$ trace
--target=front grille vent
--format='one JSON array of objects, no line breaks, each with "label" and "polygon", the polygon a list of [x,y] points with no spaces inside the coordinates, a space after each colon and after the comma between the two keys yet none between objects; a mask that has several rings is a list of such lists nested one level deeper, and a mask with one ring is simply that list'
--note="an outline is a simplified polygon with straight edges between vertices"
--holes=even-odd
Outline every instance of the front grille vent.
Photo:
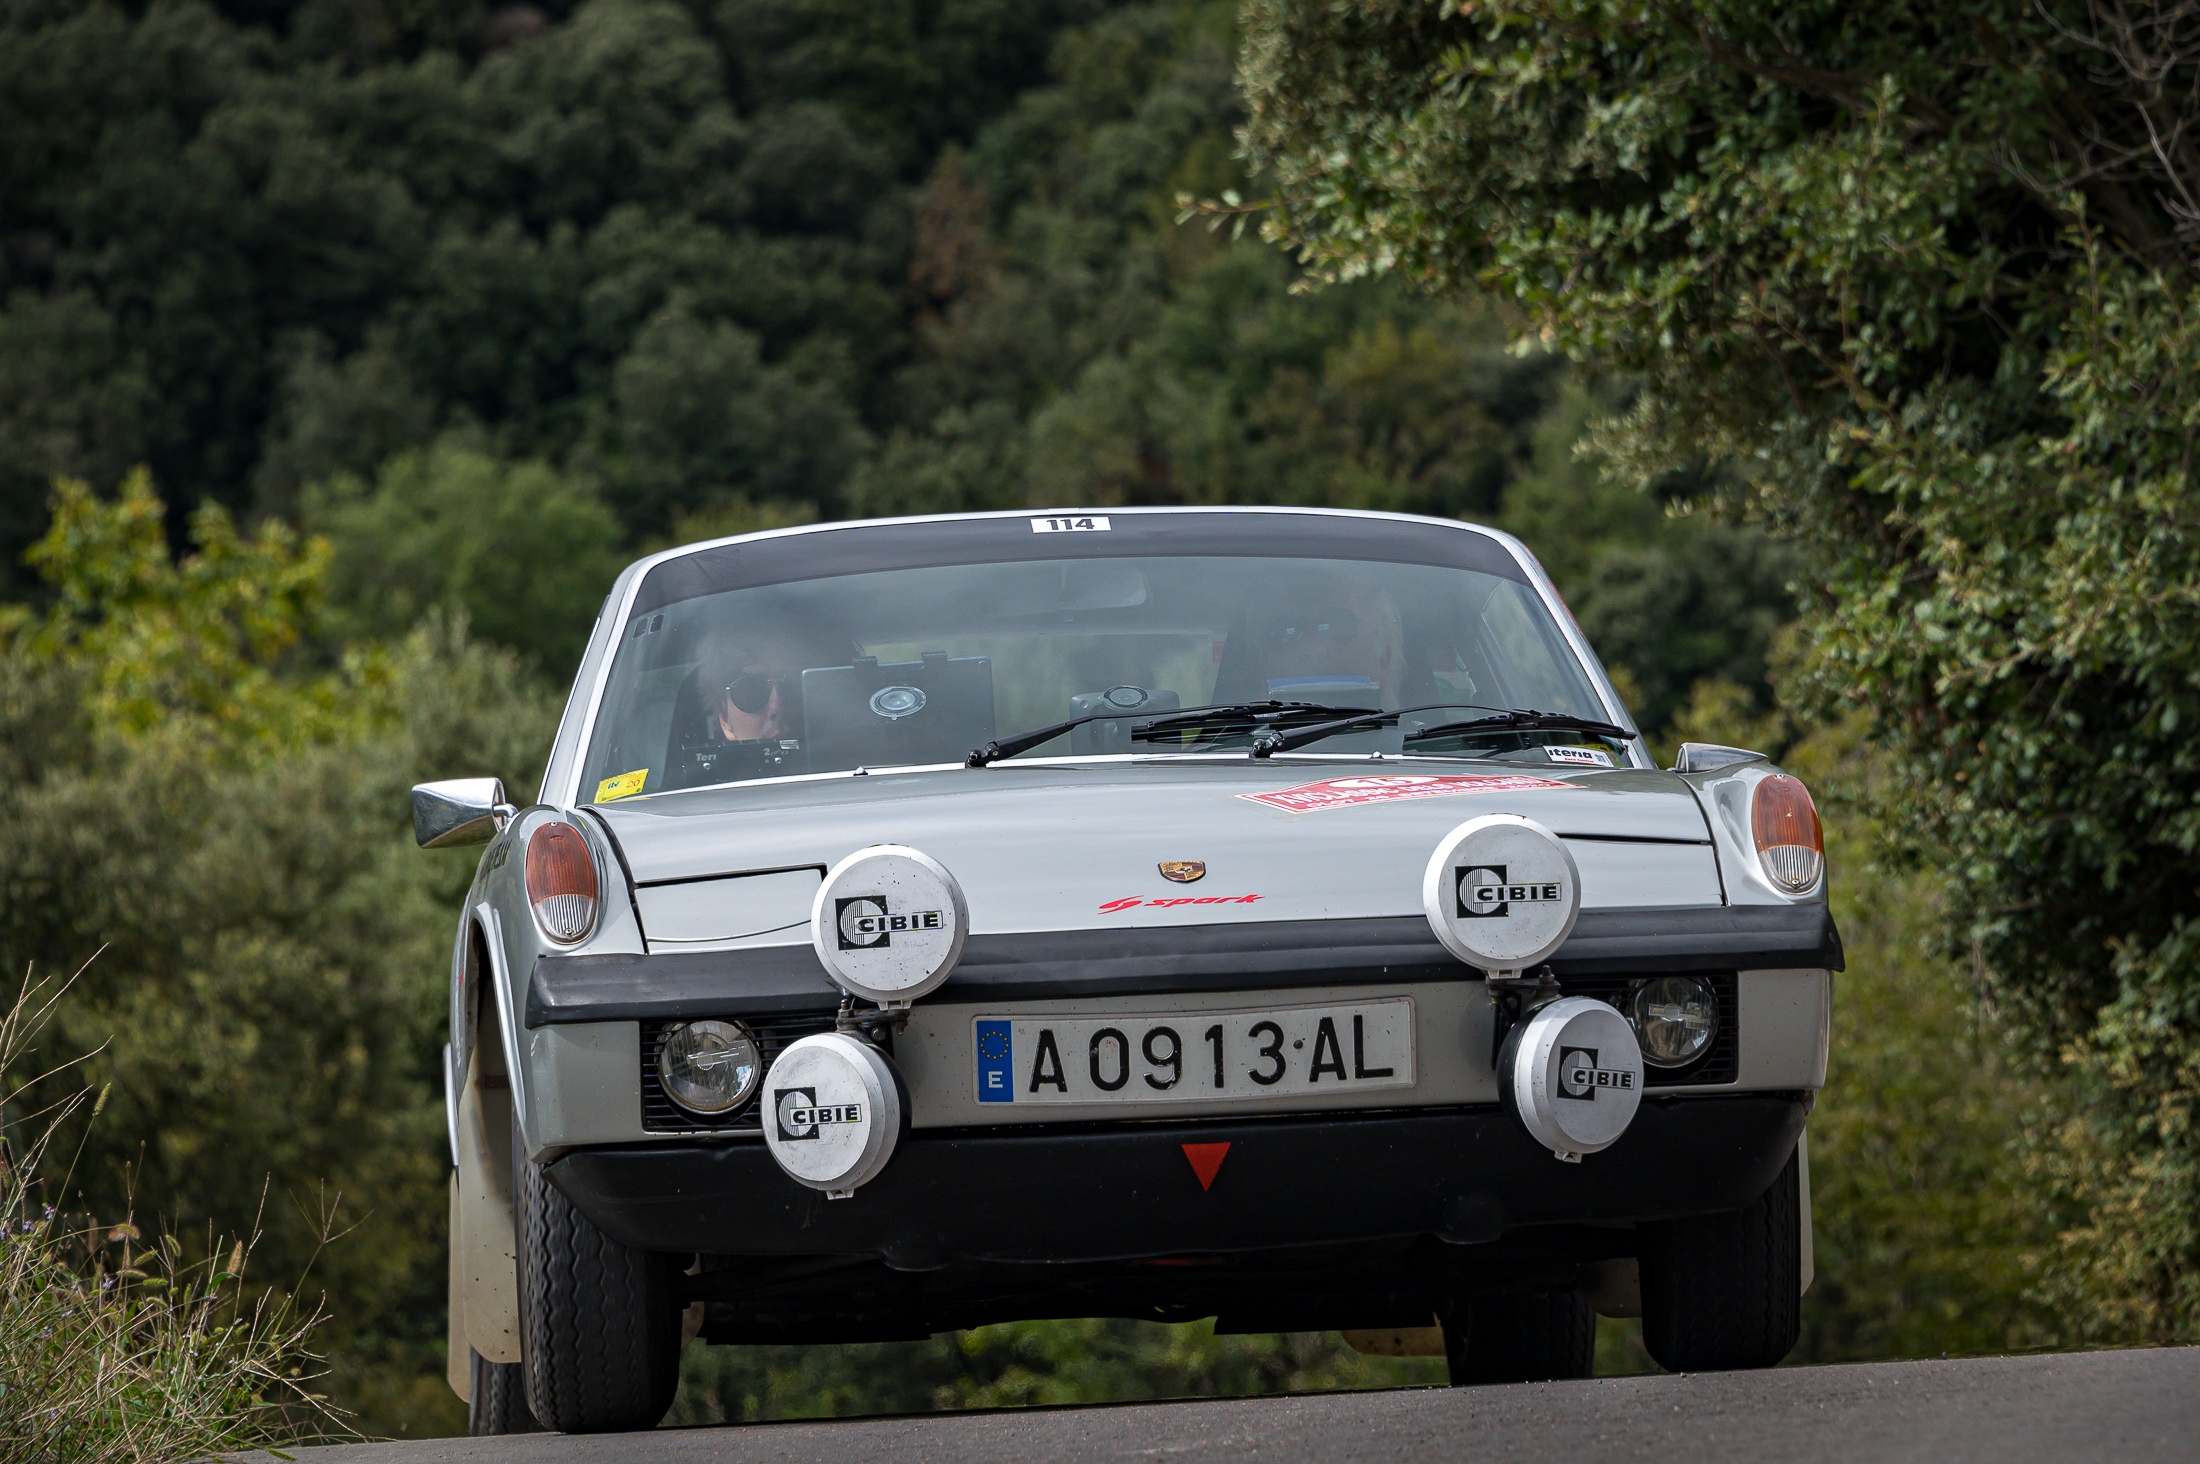
[{"label": "front grille vent", "polygon": [[[640,1080],[644,1132],[655,1133],[760,1132],[756,1094],[730,1114],[701,1118],[680,1108],[666,1095],[658,1078],[657,1063],[663,1033],[677,1022],[659,1021],[642,1023]],[[802,1037],[835,1029],[835,1013],[825,1012],[759,1018],[737,1017],[758,1040],[766,1069],[789,1044]]]}]

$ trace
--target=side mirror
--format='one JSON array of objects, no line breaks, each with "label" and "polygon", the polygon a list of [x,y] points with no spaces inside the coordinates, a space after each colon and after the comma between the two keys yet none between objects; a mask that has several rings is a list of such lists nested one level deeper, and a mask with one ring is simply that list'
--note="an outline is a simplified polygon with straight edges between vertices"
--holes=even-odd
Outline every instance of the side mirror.
[{"label": "side mirror", "polygon": [[413,819],[417,844],[424,849],[481,844],[490,841],[517,810],[507,802],[500,778],[473,778],[437,781],[415,785],[412,791]]}]

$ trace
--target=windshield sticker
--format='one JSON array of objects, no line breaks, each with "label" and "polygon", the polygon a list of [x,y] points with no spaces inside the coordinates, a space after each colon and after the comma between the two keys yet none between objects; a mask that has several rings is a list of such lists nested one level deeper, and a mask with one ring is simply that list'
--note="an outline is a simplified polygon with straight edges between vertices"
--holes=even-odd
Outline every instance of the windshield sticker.
[{"label": "windshield sticker", "polygon": [[1259,894],[1242,896],[1169,897],[1152,899],[1123,897],[1098,906],[1100,913],[1116,913],[1136,907],[1162,908],[1197,905],[1212,905],[1257,902],[1265,897]]},{"label": "windshield sticker", "polygon": [[1598,748],[1571,746],[1547,746],[1544,750],[1547,758],[1550,762],[1607,768],[1613,768],[1615,764],[1608,751]]},{"label": "windshield sticker", "polygon": [[612,801],[642,793],[649,769],[644,768],[602,780],[599,784],[596,794],[596,802]]},{"label": "windshield sticker", "polygon": [[1034,518],[1030,520],[1033,533],[1089,531],[1111,531],[1110,519],[1106,516],[1085,515],[1081,516]]},{"label": "windshield sticker", "polygon": [[1571,783],[1524,775],[1376,775],[1328,779],[1271,792],[1236,795],[1243,799],[1291,812],[1308,812],[1337,807],[1468,794],[1573,788]]}]

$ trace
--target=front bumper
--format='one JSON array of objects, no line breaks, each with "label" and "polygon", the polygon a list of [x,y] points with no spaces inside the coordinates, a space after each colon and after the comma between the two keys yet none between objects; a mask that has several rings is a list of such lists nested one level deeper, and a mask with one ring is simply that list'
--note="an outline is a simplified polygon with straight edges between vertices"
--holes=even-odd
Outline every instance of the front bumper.
[{"label": "front bumper", "polygon": [[[958,1263],[1087,1263],[1188,1255],[1225,1256],[1428,1238],[1464,1245],[1490,1243],[1521,1227],[1637,1222],[1740,1209],[1779,1174],[1802,1130],[1806,1106],[1800,1093],[1648,1098],[1621,1141],[1578,1164],[1560,1163],[1493,1105],[1251,1120],[1061,1126],[1021,1130],[920,1131],[906,1135],[888,1168],[850,1200],[834,1201],[787,1178],[759,1141],[618,1146],[574,1150],[550,1165],[548,1175],[601,1230],[627,1245],[662,1251],[744,1257],[830,1256],[875,1258],[900,1271],[927,1271]],[[1204,1187],[1185,1146],[1228,1145]]]},{"label": "front bumper", "polygon": [[[919,1006],[893,1050],[916,1104],[911,1120],[919,1132],[951,1135],[1010,1123],[1115,1122],[1113,1112],[1034,1109],[977,1103],[972,1017],[1212,1011],[1414,995],[1421,1074],[1412,1102],[1431,1112],[1495,1103],[1493,1020],[1481,978],[1438,946],[1423,917],[972,937],[954,977]],[[700,1016],[741,1019],[766,1040],[767,1058],[785,1039],[829,1027],[838,998],[808,944],[731,951],[544,956],[534,961],[514,1015],[530,1154],[661,1141],[692,1143],[708,1131],[657,1093],[651,1067],[660,1023]],[[1840,966],[1839,939],[1823,904],[1787,906],[1586,911],[1553,966],[1566,993],[1618,1000],[1628,981],[1661,972],[1702,972],[1721,992],[1722,1035],[1701,1067],[1650,1076],[1649,1087],[1700,1093],[1787,1093],[1824,1084],[1831,970]],[[1181,1123],[1241,1123],[1236,1105],[1183,1102],[1151,1117]],[[758,1135],[753,1110],[716,1132]],[[1305,1095],[1268,1111],[1314,1113]],[[1391,1103],[1371,1096],[1363,1113]]]},{"label": "front bumper", "polygon": [[[1240,923],[1131,930],[1097,929],[971,936],[956,970],[933,1000],[987,1005],[1030,1000],[1063,1001],[1208,992],[1284,991],[1296,987],[1391,986],[1406,982],[1481,980],[1439,945],[1423,916]],[[543,955],[534,961],[524,989],[523,1026],[530,1030],[567,1024],[831,1010],[840,998],[807,942],[733,951]],[[1561,980],[1576,976],[1763,969],[1843,969],[1843,948],[1826,904],[1585,910],[1549,966]]]}]

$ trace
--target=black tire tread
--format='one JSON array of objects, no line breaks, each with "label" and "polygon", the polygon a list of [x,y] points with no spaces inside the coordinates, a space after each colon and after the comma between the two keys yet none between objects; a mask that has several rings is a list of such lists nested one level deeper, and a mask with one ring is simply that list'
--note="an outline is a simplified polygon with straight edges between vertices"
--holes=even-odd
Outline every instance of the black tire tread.
[{"label": "black tire tread", "polygon": [[1487,1294],[1459,1301],[1443,1324],[1450,1381],[1455,1386],[1588,1378],[1593,1372],[1597,1320],[1587,1301],[1576,1291]]},{"label": "black tire tread", "polygon": [[468,1415],[468,1434],[475,1437],[535,1433],[543,1431],[527,1405],[522,1365],[492,1363],[469,1348],[471,1373]]},{"label": "black tire tread", "polygon": [[1794,1348],[1800,1333],[1800,1204],[1798,1163],[1794,1156],[1764,1195],[1739,1212],[1673,1221],[1647,1228],[1641,1264],[1645,1348],[1660,1365],[1673,1372],[1755,1369],[1775,1366]]},{"label": "black tire tread", "polygon": [[527,1406],[542,1426],[567,1434],[654,1428],[670,1406],[677,1386],[679,1335],[665,1259],[621,1244],[600,1232],[515,1144],[521,1338]]}]

